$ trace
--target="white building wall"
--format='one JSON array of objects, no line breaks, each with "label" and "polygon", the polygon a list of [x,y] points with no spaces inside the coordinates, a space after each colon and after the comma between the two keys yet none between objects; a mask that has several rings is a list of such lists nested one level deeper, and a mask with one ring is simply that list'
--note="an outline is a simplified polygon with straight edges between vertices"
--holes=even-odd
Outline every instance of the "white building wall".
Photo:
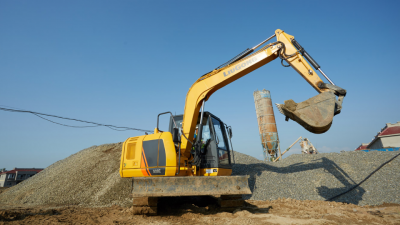
[{"label": "white building wall", "polygon": [[394,136],[381,137],[382,145],[383,143],[384,148],[391,147],[400,147],[400,135],[392,135]]},{"label": "white building wall", "polygon": [[5,186],[6,174],[2,174],[1,176],[0,174],[0,187],[4,187]]}]

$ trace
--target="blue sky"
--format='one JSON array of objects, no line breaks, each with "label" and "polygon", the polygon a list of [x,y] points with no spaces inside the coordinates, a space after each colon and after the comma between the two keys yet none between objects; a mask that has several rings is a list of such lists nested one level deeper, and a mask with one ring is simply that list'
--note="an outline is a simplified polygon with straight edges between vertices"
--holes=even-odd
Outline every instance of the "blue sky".
[{"label": "blue sky", "polygon": [[[156,117],[160,112],[171,111],[178,114],[183,113],[185,98],[188,90],[198,77],[220,65],[247,48],[251,48],[274,33],[275,29],[281,29],[294,36],[321,66],[322,70],[339,86],[347,89],[348,94],[344,101],[342,113],[334,118],[332,128],[326,133],[318,135],[310,133],[293,121],[285,122],[283,116],[275,110],[281,148],[285,149],[300,136],[307,137],[322,152],[336,152],[355,149],[361,142],[369,142],[385,124],[400,121],[398,54],[400,49],[398,40],[400,27],[399,1],[331,1],[103,1],[0,1],[0,105],[97,122],[152,130],[156,125]],[[103,127],[97,128],[75,129],[52,124],[33,115],[0,111],[0,167],[46,167],[53,163],[90,146],[110,143],[123,142],[126,138],[144,134],[136,131],[117,132]],[[262,152],[252,91],[265,89],[270,90],[274,104],[290,99],[300,102],[318,94],[293,69],[281,67],[280,61],[276,60],[216,92],[206,104],[206,110],[216,115],[233,128],[233,145],[235,150],[262,159]],[[287,155],[300,153],[300,148],[297,144]],[[85,125],[66,121],[55,120],[72,125]],[[162,123],[165,127],[166,119]]]}]

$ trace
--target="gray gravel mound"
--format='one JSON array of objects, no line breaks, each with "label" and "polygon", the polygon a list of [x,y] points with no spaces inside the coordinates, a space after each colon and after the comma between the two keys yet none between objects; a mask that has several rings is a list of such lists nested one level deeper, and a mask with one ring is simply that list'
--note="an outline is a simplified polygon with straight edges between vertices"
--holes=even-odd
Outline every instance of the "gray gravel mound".
[{"label": "gray gravel mound", "polygon": [[[265,162],[241,153],[235,152],[236,165],[233,166],[233,175],[250,175],[249,184],[253,194],[248,196],[247,199],[256,200],[274,200],[280,198],[289,198],[301,200],[325,200],[335,196],[346,191],[363,180],[382,164],[396,155],[400,153],[399,151],[391,152],[384,152],[374,151],[370,152],[352,151],[353,152],[333,153],[325,153],[313,155],[297,154],[292,155],[278,162]],[[335,199],[333,201],[351,203],[359,205],[378,205],[384,203],[400,203],[400,156],[379,170],[357,188],[350,192]]]},{"label": "gray gravel mound", "polygon": [[[235,152],[236,163],[233,167],[233,175],[250,175],[249,185],[253,193],[245,198],[255,200],[272,200],[280,198],[289,198],[301,200],[324,200],[343,192],[361,181],[383,163],[400,152],[357,152],[331,153],[312,155],[292,155],[276,163],[270,162],[265,162],[239,152]],[[116,143],[90,147],[68,157],[53,164],[38,174],[0,194],[0,204],[51,205],[77,205],[98,207],[116,205],[127,207],[132,206],[132,198],[130,197],[131,179],[119,177],[119,171],[122,143]],[[359,187],[347,194],[334,200],[361,205],[375,205],[384,203],[400,203],[400,156],[376,173]]]},{"label": "gray gravel mound", "polygon": [[0,203],[5,204],[47,205],[73,205],[96,206],[109,206],[115,204],[123,206],[131,206],[132,200],[129,196],[131,188],[131,179],[121,179],[119,173],[119,163],[121,154],[122,142],[115,144],[107,144],[99,146],[92,146],[55,163],[36,175],[21,183],[11,188],[0,195]]}]

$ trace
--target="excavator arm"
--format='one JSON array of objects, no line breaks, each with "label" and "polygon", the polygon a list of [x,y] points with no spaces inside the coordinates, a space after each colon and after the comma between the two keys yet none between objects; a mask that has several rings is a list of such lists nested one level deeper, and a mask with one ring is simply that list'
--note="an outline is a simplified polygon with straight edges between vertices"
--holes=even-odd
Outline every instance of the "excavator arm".
[{"label": "excavator arm", "polygon": [[[334,115],[340,112],[342,100],[346,93],[345,90],[333,85],[333,82],[320,70],[319,66],[298,43],[292,36],[278,29],[273,36],[238,57],[223,67],[218,68],[199,78],[191,87],[187,94],[182,125],[182,155],[189,157],[192,144],[187,137],[193,137],[198,119],[200,109],[214,92],[238,79],[276,59],[279,58],[293,68],[320,94],[301,103],[296,103],[292,100],[285,101],[284,105],[278,105],[280,112],[284,114],[287,120],[290,118],[298,123],[311,132],[316,133],[321,133],[325,132],[330,128],[332,121]],[[326,85],[304,58],[305,56],[313,65],[317,69],[332,83]],[[276,35],[277,42],[265,45],[256,51],[254,51]],[[340,97],[336,100],[335,95]]]}]

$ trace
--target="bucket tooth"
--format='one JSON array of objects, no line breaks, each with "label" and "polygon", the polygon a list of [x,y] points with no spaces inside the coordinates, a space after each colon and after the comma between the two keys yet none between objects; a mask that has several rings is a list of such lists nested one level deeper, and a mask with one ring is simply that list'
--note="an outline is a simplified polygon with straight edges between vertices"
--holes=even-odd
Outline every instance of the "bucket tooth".
[{"label": "bucket tooth", "polygon": [[280,112],[288,118],[292,119],[298,123],[310,132],[318,134],[326,132],[330,128],[334,116],[335,110],[336,97],[332,91],[326,91],[305,101],[298,103],[294,102],[292,99],[286,100],[284,104],[276,104]]},{"label": "bucket tooth", "polygon": [[281,104],[275,103],[278,109],[281,114],[285,115],[281,107],[282,107],[283,104]]}]

